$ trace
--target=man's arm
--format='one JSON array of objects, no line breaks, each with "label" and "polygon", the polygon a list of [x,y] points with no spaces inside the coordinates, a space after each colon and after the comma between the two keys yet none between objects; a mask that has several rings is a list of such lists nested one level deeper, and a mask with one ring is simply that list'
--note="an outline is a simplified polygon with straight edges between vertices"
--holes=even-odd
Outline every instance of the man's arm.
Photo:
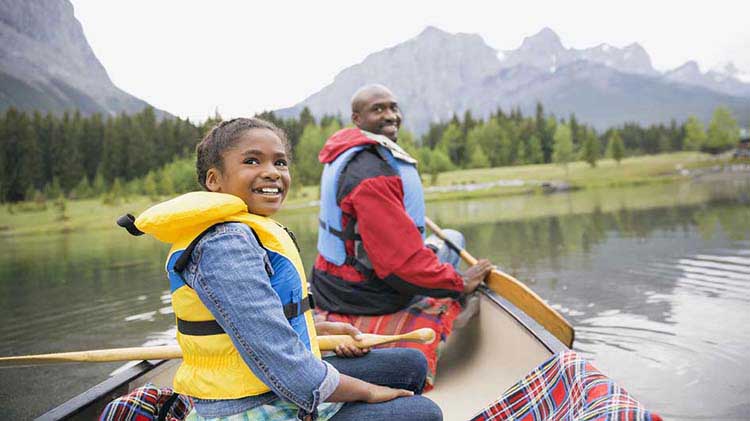
[{"label": "man's arm", "polygon": [[440,297],[457,297],[463,290],[463,280],[451,265],[440,263],[435,254],[424,245],[422,237],[403,206],[403,187],[400,177],[376,154],[368,151],[364,151],[354,158],[342,175],[339,195],[342,211],[356,217],[359,231],[365,249],[377,275],[396,289],[405,294],[416,294]]}]

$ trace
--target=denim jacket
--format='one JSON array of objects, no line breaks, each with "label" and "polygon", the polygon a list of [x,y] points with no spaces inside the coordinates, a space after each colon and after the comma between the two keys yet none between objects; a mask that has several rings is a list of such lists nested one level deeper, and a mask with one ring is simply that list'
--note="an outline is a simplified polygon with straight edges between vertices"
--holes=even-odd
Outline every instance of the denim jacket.
[{"label": "denim jacket", "polygon": [[300,415],[315,414],[317,406],[331,395],[339,384],[339,373],[333,366],[315,357],[303,344],[284,316],[280,298],[272,288],[265,267],[268,258],[266,252],[260,245],[249,226],[241,223],[228,223],[214,226],[197,244],[183,274],[184,281],[193,288],[219,324],[227,333],[247,365],[255,375],[272,390],[264,394],[239,399],[223,400],[194,399],[196,409],[202,417],[222,417],[237,414],[280,398],[293,403],[300,408]]}]

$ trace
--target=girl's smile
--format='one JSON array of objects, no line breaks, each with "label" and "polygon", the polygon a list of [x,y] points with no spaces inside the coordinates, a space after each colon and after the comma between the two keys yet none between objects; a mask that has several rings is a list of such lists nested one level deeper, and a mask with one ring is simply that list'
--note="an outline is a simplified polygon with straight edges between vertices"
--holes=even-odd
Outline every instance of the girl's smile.
[{"label": "girl's smile", "polygon": [[239,139],[231,149],[227,149],[222,156],[223,164],[223,169],[212,168],[207,171],[206,185],[210,191],[232,194],[240,198],[247,204],[249,212],[264,216],[270,216],[279,210],[285,198],[290,186],[289,160],[284,146],[280,138],[271,130],[260,128],[248,129]]}]

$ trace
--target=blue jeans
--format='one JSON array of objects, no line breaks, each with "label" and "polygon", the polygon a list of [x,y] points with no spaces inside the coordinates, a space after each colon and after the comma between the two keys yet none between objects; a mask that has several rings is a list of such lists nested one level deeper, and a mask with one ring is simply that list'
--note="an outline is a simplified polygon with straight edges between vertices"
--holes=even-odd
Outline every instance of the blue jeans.
[{"label": "blue jeans", "polygon": [[[439,261],[443,263],[449,263],[457,270],[459,269],[460,261],[460,254],[451,248],[441,239],[436,234],[431,234],[425,241],[426,245],[430,246],[434,249]],[[444,229],[443,231],[451,242],[458,247],[462,249],[465,247],[465,240],[463,234],[457,230],[449,229]]]},{"label": "blue jeans", "polygon": [[418,350],[402,348],[377,349],[360,358],[349,358],[329,357],[324,360],[334,366],[339,372],[362,380],[370,383],[413,391],[416,395],[409,397],[402,397],[390,401],[374,404],[362,402],[348,402],[332,417],[330,421],[359,420],[380,420],[397,421],[401,420],[428,421],[443,420],[442,413],[439,407],[431,400],[420,395],[423,388],[427,371],[427,362],[424,356]]}]

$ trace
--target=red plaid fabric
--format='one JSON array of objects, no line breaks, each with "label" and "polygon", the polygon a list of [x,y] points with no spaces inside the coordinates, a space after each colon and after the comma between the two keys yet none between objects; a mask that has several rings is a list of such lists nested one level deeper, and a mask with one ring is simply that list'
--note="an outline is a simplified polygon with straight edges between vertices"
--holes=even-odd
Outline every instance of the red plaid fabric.
[{"label": "red plaid fabric", "polygon": [[180,421],[184,420],[193,407],[192,402],[188,397],[174,393],[171,388],[159,388],[150,383],[142,387],[135,389],[130,393],[113,400],[106,406],[100,416],[98,421],[152,421],[156,420],[175,421]]},{"label": "red plaid fabric", "polygon": [[556,355],[532,371],[524,378],[507,390],[501,398],[477,416],[471,421],[502,420],[535,421],[543,420],[662,421],[661,417],[648,411],[622,388],[573,351],[567,351]]},{"label": "red plaid fabric", "polygon": [[396,313],[376,316],[363,316],[342,314],[316,310],[317,314],[323,317],[326,321],[351,323],[363,333],[382,334],[387,335],[404,333],[413,330],[427,327],[433,329],[440,341],[437,340],[430,344],[424,344],[409,342],[398,342],[381,346],[379,348],[386,348],[401,347],[418,349],[426,356],[429,368],[425,387],[425,392],[433,388],[438,356],[437,352],[439,343],[446,340],[451,332],[454,321],[462,309],[456,300],[448,299],[438,299],[430,297],[424,297],[408,307]]}]

